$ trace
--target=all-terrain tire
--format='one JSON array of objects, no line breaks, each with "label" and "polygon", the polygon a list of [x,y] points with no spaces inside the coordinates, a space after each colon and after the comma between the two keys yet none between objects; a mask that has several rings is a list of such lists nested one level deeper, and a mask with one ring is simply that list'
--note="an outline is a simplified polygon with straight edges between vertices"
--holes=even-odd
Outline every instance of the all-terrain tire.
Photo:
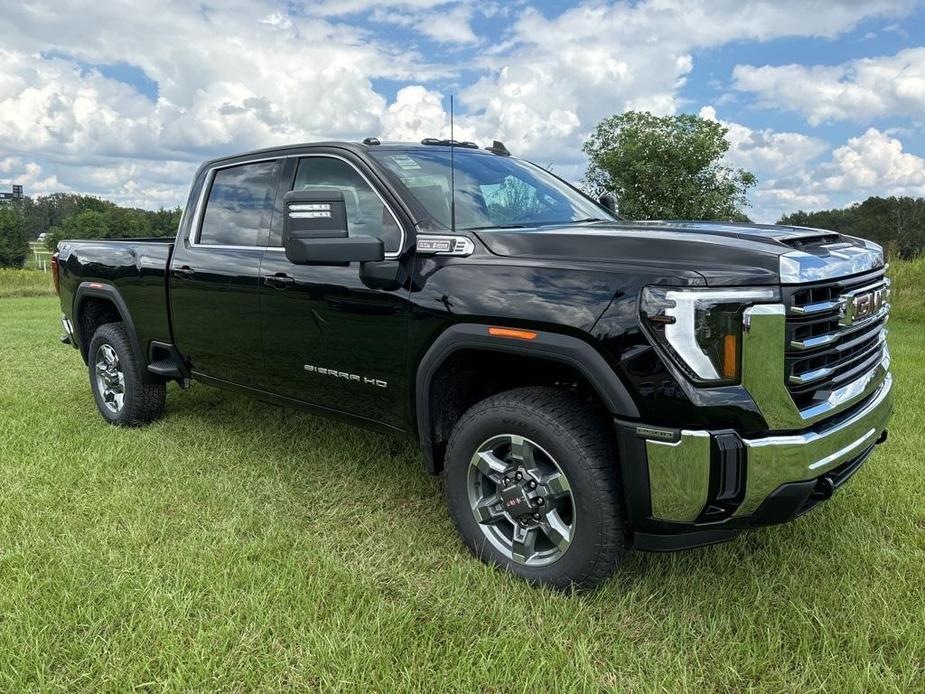
[{"label": "all-terrain tire", "polygon": [[[127,331],[122,321],[100,325],[91,339],[88,354],[88,365],[91,388],[98,408],[102,416],[111,424],[119,426],[141,426],[159,419],[164,413],[166,393],[166,384],[161,381],[151,381],[146,375],[143,358],[135,353]],[[105,377],[100,377],[97,364],[106,363],[106,355],[115,355],[115,365],[110,368]],[[114,402],[113,390],[120,390],[122,396],[117,408]],[[111,381],[111,385],[105,382],[106,377]]]},{"label": "all-terrain tire", "polygon": [[[614,436],[603,417],[572,393],[548,387],[525,387],[497,394],[476,404],[459,419],[448,444],[443,475],[448,505],[455,524],[465,544],[476,557],[532,582],[560,589],[592,587],[609,576],[629,551],[624,536],[623,498]],[[488,539],[473,511],[472,474],[470,468],[476,454],[486,443],[509,435],[522,437],[536,444],[545,457],[550,457],[567,478],[571,497],[569,501],[574,528],[571,542],[559,557],[542,566],[527,565]]]}]

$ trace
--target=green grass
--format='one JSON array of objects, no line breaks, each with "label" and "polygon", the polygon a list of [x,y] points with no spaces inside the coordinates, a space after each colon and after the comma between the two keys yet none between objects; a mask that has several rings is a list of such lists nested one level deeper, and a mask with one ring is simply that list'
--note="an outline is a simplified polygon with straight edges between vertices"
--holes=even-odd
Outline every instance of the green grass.
[{"label": "green grass", "polygon": [[896,319],[917,322],[925,324],[925,255],[914,260],[908,261],[900,261],[891,263],[889,273],[893,283],[891,300],[893,304],[891,320]]},{"label": "green grass", "polygon": [[32,269],[12,269],[0,268],[0,299],[24,297],[54,296],[51,274]]},{"label": "green grass", "polygon": [[[922,324],[894,319],[891,330],[898,398],[890,439],[836,498],[793,524],[748,533],[725,545],[670,555],[636,553],[596,592],[569,596],[529,587],[470,558],[455,537],[436,479],[424,473],[413,446],[299,412],[280,409],[199,385],[187,392],[169,388],[167,418],[143,430],[109,428],[95,412],[84,366],[75,352],[59,343],[56,299],[0,300],[0,692],[72,689],[78,691],[422,690],[485,691],[922,691],[925,675],[925,412],[922,408],[925,344]],[[922,301],[899,291],[903,301]]]}]

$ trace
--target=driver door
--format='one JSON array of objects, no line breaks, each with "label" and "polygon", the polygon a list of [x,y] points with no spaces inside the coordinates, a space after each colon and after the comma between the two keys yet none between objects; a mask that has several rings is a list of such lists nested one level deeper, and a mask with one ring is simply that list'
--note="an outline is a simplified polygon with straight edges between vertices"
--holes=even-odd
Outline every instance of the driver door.
[{"label": "driver door", "polygon": [[[260,270],[260,298],[264,359],[264,386],[268,391],[312,405],[403,428],[409,390],[406,347],[410,307],[407,287],[385,290],[367,286],[360,277],[360,263],[338,266],[291,264],[282,247],[282,215],[277,213]],[[372,182],[372,174],[359,162],[334,153],[315,153],[288,160],[278,199],[278,210],[284,195],[289,191],[336,190],[344,195],[349,236],[377,236],[383,240],[388,262],[410,263],[402,253],[405,234],[398,217]]]}]

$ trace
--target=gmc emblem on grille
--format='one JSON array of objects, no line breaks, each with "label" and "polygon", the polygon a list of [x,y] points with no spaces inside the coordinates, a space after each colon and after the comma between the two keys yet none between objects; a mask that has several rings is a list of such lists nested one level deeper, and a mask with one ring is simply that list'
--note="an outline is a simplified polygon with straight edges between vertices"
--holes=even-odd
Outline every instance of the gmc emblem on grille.
[{"label": "gmc emblem on grille", "polygon": [[840,297],[844,307],[844,313],[839,323],[844,326],[850,326],[878,313],[886,303],[889,292],[888,286],[885,285],[871,290],[851,292]]}]

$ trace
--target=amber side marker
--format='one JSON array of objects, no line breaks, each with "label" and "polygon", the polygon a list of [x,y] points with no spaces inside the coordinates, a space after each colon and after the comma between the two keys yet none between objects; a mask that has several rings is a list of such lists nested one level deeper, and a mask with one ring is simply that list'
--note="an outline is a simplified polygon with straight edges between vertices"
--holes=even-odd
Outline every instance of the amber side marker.
[{"label": "amber side marker", "polygon": [[729,334],[724,337],[723,376],[728,379],[736,378],[737,373],[737,340],[735,335]]},{"label": "amber side marker", "polygon": [[517,339],[530,340],[535,339],[538,335],[536,332],[496,327],[491,327],[487,330],[491,336],[498,337],[505,337]]}]

